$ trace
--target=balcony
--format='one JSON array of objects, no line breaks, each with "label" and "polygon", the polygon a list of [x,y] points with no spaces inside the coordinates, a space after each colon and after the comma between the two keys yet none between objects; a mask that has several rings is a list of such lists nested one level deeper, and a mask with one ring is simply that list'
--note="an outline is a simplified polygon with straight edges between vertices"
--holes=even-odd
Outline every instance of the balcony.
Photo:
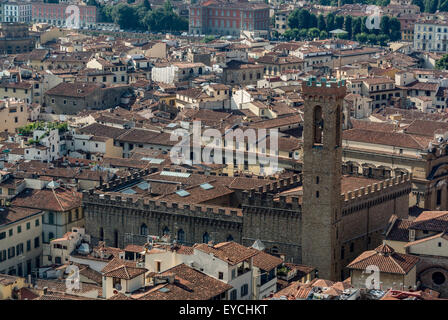
[{"label": "balcony", "polygon": [[251,269],[247,267],[239,267],[237,270],[237,277],[238,277],[246,273],[251,271]]}]

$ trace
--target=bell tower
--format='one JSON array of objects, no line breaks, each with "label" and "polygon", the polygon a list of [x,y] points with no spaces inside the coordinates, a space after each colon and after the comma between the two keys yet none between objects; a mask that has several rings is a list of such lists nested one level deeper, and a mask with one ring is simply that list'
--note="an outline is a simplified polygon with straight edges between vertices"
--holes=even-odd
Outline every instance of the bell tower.
[{"label": "bell tower", "polygon": [[316,267],[320,278],[339,280],[343,266],[339,265],[340,245],[341,191],[342,143],[343,98],[346,94],[345,80],[329,80],[322,78],[319,82],[314,77],[302,83],[302,94],[304,101],[303,163],[302,243],[302,263]]}]

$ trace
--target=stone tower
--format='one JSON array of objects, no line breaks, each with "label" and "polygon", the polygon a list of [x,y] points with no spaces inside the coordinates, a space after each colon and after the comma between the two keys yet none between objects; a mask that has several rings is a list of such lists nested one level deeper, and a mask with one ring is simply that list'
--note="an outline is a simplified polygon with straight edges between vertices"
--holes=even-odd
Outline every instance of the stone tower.
[{"label": "stone tower", "polygon": [[315,78],[311,78],[306,82],[302,83],[302,93],[305,104],[304,112],[303,159],[302,251],[302,263],[312,266],[317,267],[319,277],[332,280],[339,280],[342,266],[338,265],[340,250],[339,238],[341,234],[340,226],[341,214],[341,183],[342,139],[343,99],[346,94],[345,82],[341,80],[327,80],[323,78],[319,83]]}]

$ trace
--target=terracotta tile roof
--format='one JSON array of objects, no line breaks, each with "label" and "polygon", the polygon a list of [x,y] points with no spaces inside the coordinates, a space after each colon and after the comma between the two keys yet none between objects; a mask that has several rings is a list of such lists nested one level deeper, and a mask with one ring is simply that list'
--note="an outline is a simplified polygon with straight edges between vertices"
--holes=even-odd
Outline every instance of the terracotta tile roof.
[{"label": "terracotta tile roof", "polygon": [[76,208],[81,207],[82,203],[82,198],[81,193],[66,189],[59,188],[52,190],[48,189],[36,190],[25,189],[25,191],[19,194],[11,203],[16,206],[55,211],[67,211]]},{"label": "terracotta tile roof", "polygon": [[248,248],[251,250],[255,252],[256,252],[256,254],[253,258],[253,265],[258,268],[265,271],[270,271],[283,263],[283,260],[280,258],[258,250],[254,248]]},{"label": "terracotta tile roof", "polygon": [[93,281],[99,285],[102,285],[102,277],[101,273],[97,271],[92,269],[87,265],[78,265],[79,267],[79,274]]},{"label": "terracotta tile roof", "polygon": [[334,282],[329,280],[316,278],[310,282],[310,285],[313,287],[326,287],[328,288],[333,286],[334,284]]},{"label": "terracotta tile roof", "polygon": [[126,265],[122,265],[108,272],[102,274],[106,277],[111,277],[129,280],[136,278],[138,276],[143,274],[149,270],[145,268],[144,268],[128,266]]},{"label": "terracotta tile roof", "polygon": [[439,130],[443,130],[444,132],[448,131],[448,123],[446,122],[439,121],[421,120],[414,120],[408,127],[404,129],[404,132],[408,133],[433,137],[435,132]]},{"label": "terracotta tile roof", "polygon": [[38,298],[39,296],[31,290],[28,288],[24,287],[19,289],[19,294],[20,300],[33,300]]},{"label": "terracotta tile roof", "polygon": [[410,255],[396,253],[393,248],[387,245],[383,244],[374,250],[366,251],[359,256],[346,267],[350,269],[365,270],[368,266],[373,265],[377,266],[379,268],[380,272],[398,274],[406,274],[416,265],[420,258]]},{"label": "terracotta tile roof", "polygon": [[239,244],[235,242],[224,242],[211,246],[207,244],[194,244],[193,248],[204,252],[210,254],[212,254],[216,257],[226,262],[231,265],[235,265],[258,254],[251,249]]},{"label": "terracotta tile roof", "polygon": [[133,298],[126,295],[120,292],[116,293],[118,294],[115,294],[106,300],[136,300],[134,299]]},{"label": "terracotta tile roof", "polygon": [[287,300],[306,299],[312,291],[312,286],[308,284],[301,283],[298,281],[292,283],[285,288],[277,292],[273,295],[274,298],[278,298],[285,297]]},{"label": "terracotta tile roof", "polygon": [[409,227],[411,226],[412,222],[411,220],[403,219],[397,219],[389,232],[386,237],[386,240],[398,241],[403,242],[408,242],[409,240]]},{"label": "terracotta tile roof", "polygon": [[369,121],[355,119],[351,119],[352,127],[354,129],[360,129],[376,131],[391,132],[395,131],[395,125],[390,123],[386,123]]},{"label": "terracotta tile roof", "polygon": [[114,127],[103,125],[98,123],[94,123],[77,130],[81,133],[84,134],[88,134],[96,136],[100,136],[112,138],[116,138],[122,134],[126,132],[126,131],[127,130]]},{"label": "terracotta tile roof", "polygon": [[411,223],[410,228],[414,229],[432,231],[439,232],[443,232],[448,231],[448,211],[424,211]]},{"label": "terracotta tile roof", "polygon": [[50,292],[34,300],[56,300],[60,301],[65,300],[98,300],[98,298],[90,298],[82,296],[73,295],[65,293],[58,292],[56,293]]},{"label": "terracotta tile roof", "polygon": [[184,264],[180,264],[162,273],[162,275],[174,275],[175,279],[174,283],[162,284],[152,288],[143,296],[138,299],[141,300],[209,300],[233,288],[232,286],[207,275]]},{"label": "terracotta tile roof", "polygon": [[146,249],[142,246],[137,245],[133,244],[130,244],[126,246],[124,250],[125,251],[137,253],[144,252],[145,250]]},{"label": "terracotta tile roof", "polygon": [[423,150],[427,148],[432,138],[402,133],[390,132],[384,132],[360,129],[352,129],[343,131],[343,140],[354,141],[366,143],[392,146]]},{"label": "terracotta tile roof", "polygon": [[105,85],[101,85],[103,84],[85,83],[78,82],[76,83],[64,82],[59,84],[51,89],[47,90],[45,94],[49,96],[57,96],[76,97],[80,98],[89,96],[93,94]]},{"label": "terracotta tile roof", "polygon": [[362,187],[367,187],[368,185],[372,185],[375,183],[379,183],[381,180],[370,178],[358,177],[345,175],[341,177],[341,193],[345,193],[349,191],[353,191]]},{"label": "terracotta tile roof", "polygon": [[105,274],[120,268],[124,266],[131,267],[136,267],[136,262],[134,261],[129,261],[121,259],[117,256],[113,256],[115,257],[100,271],[104,274]]},{"label": "terracotta tile roof", "polygon": [[[41,290],[45,287],[47,287],[49,292],[63,294],[67,292],[66,280],[55,280],[41,279],[37,279],[36,282],[37,289]],[[73,289],[71,294],[77,296],[83,295],[89,293],[89,294],[94,291],[98,291],[98,297],[102,297],[102,286],[97,285],[88,283],[80,283],[79,289]]]},{"label": "terracotta tile roof", "polygon": [[16,222],[20,220],[28,218],[41,213],[42,211],[38,209],[25,208],[16,206],[12,206],[8,207],[0,208],[0,226],[5,225]]}]

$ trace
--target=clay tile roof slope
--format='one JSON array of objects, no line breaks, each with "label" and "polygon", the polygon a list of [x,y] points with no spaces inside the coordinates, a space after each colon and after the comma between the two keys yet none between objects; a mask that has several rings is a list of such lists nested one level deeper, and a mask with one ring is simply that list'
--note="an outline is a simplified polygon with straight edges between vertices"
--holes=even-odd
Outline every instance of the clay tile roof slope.
[{"label": "clay tile roof slope", "polygon": [[364,270],[371,265],[375,265],[379,268],[380,272],[398,274],[406,274],[416,265],[420,258],[410,255],[396,253],[393,248],[387,245],[383,244],[374,250],[366,251],[359,256],[348,265],[347,264],[347,268],[360,270]]},{"label": "clay tile roof slope", "polygon": [[414,229],[432,231],[441,232],[448,231],[448,211],[423,211],[412,223],[410,228]]},{"label": "clay tile roof slope", "polygon": [[12,202],[13,205],[23,207],[45,210],[58,211],[67,211],[82,206],[82,200],[81,193],[74,191],[60,188],[52,190],[48,189],[36,190],[31,190],[27,189],[16,197]]},{"label": "clay tile roof slope", "polygon": [[170,275],[174,274],[175,278],[175,282],[171,284],[163,284],[152,289],[140,299],[143,300],[209,300],[231,289],[232,286],[207,275],[184,264],[180,264],[162,273],[162,275]]},{"label": "clay tile roof slope", "polygon": [[207,244],[195,244],[193,247],[198,250],[202,251],[206,253],[211,254],[220,259],[227,262],[231,265],[235,265],[256,255],[257,253],[250,249],[246,247],[235,242],[224,242],[214,245],[216,246],[211,246]]},{"label": "clay tile roof slope", "polygon": [[409,227],[411,226],[412,222],[411,220],[403,219],[397,219],[394,224],[394,225],[388,234],[386,238],[388,240],[405,242],[409,241]]},{"label": "clay tile roof slope", "polygon": [[432,138],[420,136],[416,136],[409,134],[400,133],[392,132],[385,132],[368,130],[360,129],[351,129],[343,131],[343,140],[362,142],[371,144],[375,144],[392,146],[409,148],[421,150],[426,149],[428,145]]},{"label": "clay tile roof slope", "polygon": [[248,248],[251,250],[255,252],[256,252],[256,254],[253,258],[253,265],[258,268],[265,271],[270,271],[283,263],[283,260],[280,258],[258,250],[254,248]]},{"label": "clay tile roof slope", "polygon": [[148,271],[146,268],[135,267],[124,265],[122,265],[108,272],[103,274],[103,276],[123,279],[130,280]]}]

